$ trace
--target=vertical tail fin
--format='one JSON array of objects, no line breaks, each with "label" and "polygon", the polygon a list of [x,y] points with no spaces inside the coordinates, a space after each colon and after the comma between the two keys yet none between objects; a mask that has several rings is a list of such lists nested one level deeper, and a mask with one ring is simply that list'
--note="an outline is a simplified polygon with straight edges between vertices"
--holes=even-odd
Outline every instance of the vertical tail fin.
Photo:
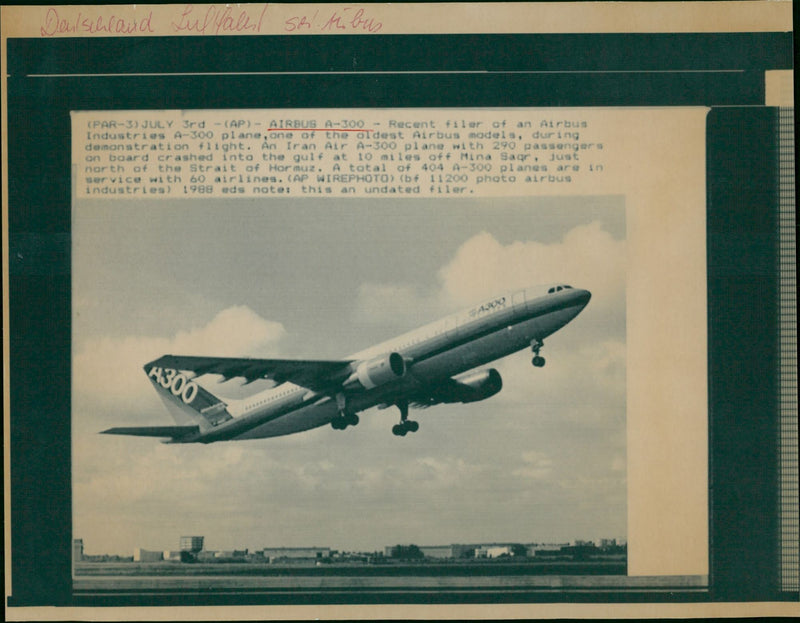
[{"label": "vertical tail fin", "polygon": [[153,362],[144,365],[144,371],[175,421],[179,426],[194,425],[199,426],[201,433],[233,418],[227,408],[227,404],[199,385],[194,379],[195,375],[190,372],[182,372],[175,369],[159,367]]}]

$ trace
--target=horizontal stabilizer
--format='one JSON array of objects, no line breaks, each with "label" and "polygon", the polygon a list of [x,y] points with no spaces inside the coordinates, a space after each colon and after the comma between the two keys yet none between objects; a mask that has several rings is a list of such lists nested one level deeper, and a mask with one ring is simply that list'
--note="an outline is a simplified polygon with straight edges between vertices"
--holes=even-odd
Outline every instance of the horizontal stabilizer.
[{"label": "horizontal stabilizer", "polygon": [[138,427],[114,427],[100,432],[103,434],[127,435],[149,437],[162,437],[179,438],[198,433],[199,431],[199,426],[191,425],[185,426],[160,426]]}]

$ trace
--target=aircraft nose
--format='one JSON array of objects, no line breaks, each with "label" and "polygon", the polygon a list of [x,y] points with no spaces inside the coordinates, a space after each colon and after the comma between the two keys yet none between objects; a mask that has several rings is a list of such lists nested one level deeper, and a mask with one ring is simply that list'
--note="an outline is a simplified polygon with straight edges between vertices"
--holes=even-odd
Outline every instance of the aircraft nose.
[{"label": "aircraft nose", "polygon": [[576,291],[577,299],[579,303],[582,307],[585,307],[591,299],[591,291],[581,289]]}]

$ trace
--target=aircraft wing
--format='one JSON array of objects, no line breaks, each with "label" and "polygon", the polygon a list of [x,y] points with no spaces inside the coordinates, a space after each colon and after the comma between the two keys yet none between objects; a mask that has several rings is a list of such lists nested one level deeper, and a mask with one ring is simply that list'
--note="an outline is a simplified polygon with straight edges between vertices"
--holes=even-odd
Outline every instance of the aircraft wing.
[{"label": "aircraft wing", "polygon": [[317,391],[327,390],[336,378],[348,372],[353,361],[347,360],[303,360],[208,357],[166,355],[146,365],[146,369],[155,366],[170,369],[191,371],[198,375],[207,374],[220,374],[226,379],[237,377],[244,377],[247,383],[262,379],[269,379],[277,384],[289,382]]},{"label": "aircraft wing", "polygon": [[188,426],[158,426],[136,427],[116,427],[101,431],[101,434],[109,434],[139,436],[150,437],[164,437],[179,438],[198,433],[199,431],[199,426],[190,425]]}]

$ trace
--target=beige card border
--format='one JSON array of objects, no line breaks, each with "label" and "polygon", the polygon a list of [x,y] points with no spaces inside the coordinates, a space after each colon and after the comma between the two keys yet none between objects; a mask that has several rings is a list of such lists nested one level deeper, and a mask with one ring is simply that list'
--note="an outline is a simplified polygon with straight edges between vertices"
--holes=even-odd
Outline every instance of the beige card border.
[{"label": "beige card border", "polygon": [[792,3],[787,0],[769,1],[671,2],[485,3],[371,4],[293,4],[251,3],[246,4],[100,5],[56,5],[35,7],[5,6],[2,13],[2,36],[46,37],[51,36],[142,36],[290,34],[366,34],[529,33],[614,33],[788,31],[792,28]]},{"label": "beige card border", "polygon": [[[380,33],[533,32],[688,32],[791,31],[791,2],[759,2],[614,3],[583,3],[579,6],[551,3],[536,4],[466,5],[458,14],[458,24],[451,17],[456,13],[454,5],[370,5],[376,19],[385,21]],[[689,617],[772,616],[799,616],[798,603],[760,603],[658,604],[546,604],[501,606],[325,606],[237,607],[236,617],[243,619],[273,618],[288,619],[436,618],[451,619],[510,618]],[[67,609],[45,608],[15,608],[5,610],[8,620],[61,620],[78,618],[82,620],[153,620],[230,619],[229,608],[199,608]],[[4,7],[2,11],[2,39],[3,51],[9,36],[40,36],[46,7]],[[138,5],[107,7],[65,7],[89,18],[108,17],[107,9],[131,21],[152,7],[154,17],[163,13],[166,19],[173,17],[177,5]],[[302,8],[314,5],[269,5],[269,30],[254,34],[285,34],[279,26]],[[7,203],[8,173],[3,166],[3,258],[4,284],[8,278]],[[6,553],[10,551],[10,491],[6,485],[4,499],[6,525],[5,538]],[[4,292],[3,317],[3,357],[8,362],[8,302]],[[2,115],[2,162],[7,163],[7,118]],[[10,594],[10,562],[6,556],[6,595]],[[4,425],[8,425],[8,392],[4,392]],[[10,468],[8,448],[4,448],[4,468],[7,476]],[[9,367],[3,366],[3,383],[8,388]],[[7,111],[6,84],[3,80],[3,109]],[[6,57],[2,55],[2,73],[7,76]],[[108,32],[100,32],[81,36],[108,36]],[[217,34],[248,34],[239,30]],[[247,8],[260,7],[264,5],[233,5]],[[198,9],[208,9],[211,5],[194,5]],[[153,32],[153,36],[179,33]]]},{"label": "beige card border", "polygon": [[[236,606],[236,620],[249,621],[270,620],[366,620],[379,618],[389,620],[414,620],[559,619],[566,618],[589,619],[699,618],[764,617],[800,617],[800,605],[782,602],[735,602],[731,603],[643,604],[510,604],[350,606]],[[7,621],[54,621],[69,620],[92,621],[192,621],[196,620],[231,621],[231,607],[206,606],[200,607],[76,608],[57,608],[36,607],[7,610]]]}]

